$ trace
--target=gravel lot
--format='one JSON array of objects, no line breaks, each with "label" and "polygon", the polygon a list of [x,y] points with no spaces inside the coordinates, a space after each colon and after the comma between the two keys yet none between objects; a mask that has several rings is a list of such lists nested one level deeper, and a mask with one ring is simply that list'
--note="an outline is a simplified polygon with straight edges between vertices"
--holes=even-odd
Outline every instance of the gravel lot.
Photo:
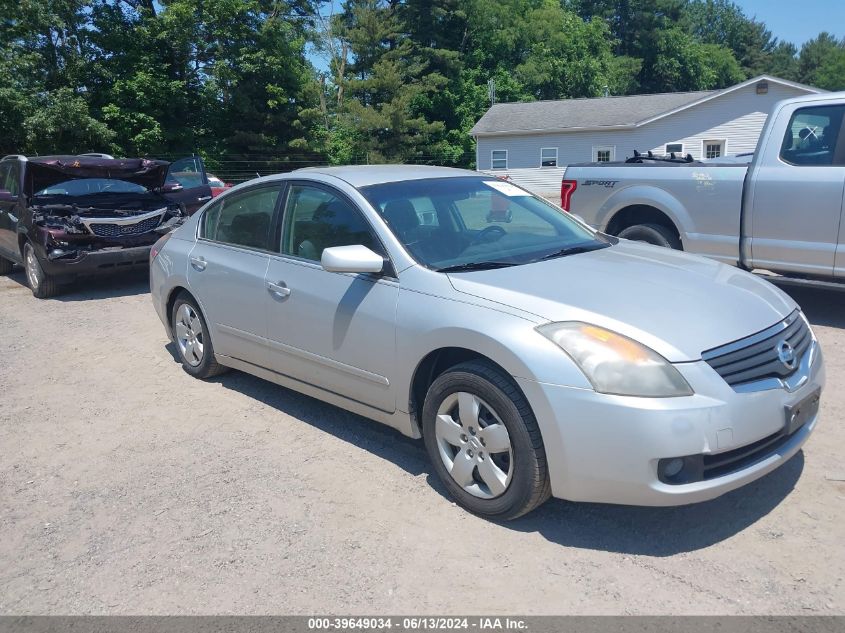
[{"label": "gravel lot", "polygon": [[79,286],[55,300],[35,301],[18,272],[0,283],[0,614],[211,614],[319,613],[364,614],[478,613],[563,614],[845,614],[845,447],[843,373],[845,369],[845,294],[790,289],[812,320],[826,355],[829,376],[820,425],[803,452],[768,477],[712,502],[684,508],[652,509],[552,501],[533,514],[503,526],[485,522],[450,504],[432,474],[422,445],[367,420],[235,371],[210,382],[195,381],[181,370],[150,303],[145,278],[106,280]]}]

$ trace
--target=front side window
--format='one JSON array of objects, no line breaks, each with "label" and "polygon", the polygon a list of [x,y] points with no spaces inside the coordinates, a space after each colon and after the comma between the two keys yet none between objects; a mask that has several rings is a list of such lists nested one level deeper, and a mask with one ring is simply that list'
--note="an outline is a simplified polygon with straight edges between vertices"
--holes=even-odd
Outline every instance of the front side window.
[{"label": "front side window", "polygon": [[378,253],[383,255],[383,250],[360,212],[344,199],[325,189],[306,185],[291,185],[284,210],[285,228],[282,239],[281,253],[320,262],[324,248],[353,245],[363,245]]},{"label": "front side window", "polygon": [[557,148],[541,148],[541,167],[556,167],[558,162],[558,153]]},{"label": "front side window", "polygon": [[785,134],[780,153],[781,159],[793,165],[808,166],[828,166],[836,164],[835,157],[835,150],[845,111],[845,106],[819,106],[798,109],[793,113]]},{"label": "front side window", "polygon": [[[404,247],[421,265],[438,270],[510,266],[568,254],[575,250],[590,250],[607,246],[608,242],[570,218],[558,208],[514,185],[494,178],[470,177],[423,179],[372,185],[361,189],[362,193],[379,213]],[[414,210],[420,198],[427,198],[438,219],[438,225],[423,225]]]},{"label": "front side window", "polygon": [[206,210],[202,219],[201,236],[216,241],[233,245],[266,250],[270,249],[270,238],[273,216],[280,189],[276,187],[260,187],[236,194],[227,196]]},{"label": "front side window", "polygon": [[205,184],[202,162],[199,157],[188,157],[174,162],[169,166],[166,181],[168,183],[177,183],[187,189],[201,186]]},{"label": "front side window", "polygon": [[491,153],[491,169],[496,170],[501,170],[507,169],[508,165],[508,154],[507,150],[493,150]]}]

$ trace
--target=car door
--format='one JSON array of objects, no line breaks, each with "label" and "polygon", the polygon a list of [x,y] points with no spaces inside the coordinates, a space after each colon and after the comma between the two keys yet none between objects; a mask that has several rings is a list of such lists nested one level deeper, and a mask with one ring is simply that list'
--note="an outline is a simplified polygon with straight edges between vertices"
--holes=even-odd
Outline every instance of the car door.
[{"label": "car door", "polygon": [[833,272],[845,187],[845,165],[837,157],[837,145],[842,148],[845,135],[841,134],[845,106],[793,104],[777,116],[789,117],[783,138],[769,138],[769,147],[761,155],[761,162],[753,175],[753,193],[751,213],[751,264],[757,268],[830,276]]},{"label": "car door", "polygon": [[168,189],[174,185],[182,187],[175,191],[165,191],[163,195],[174,202],[184,204],[189,215],[191,215],[212,198],[212,193],[202,159],[196,155],[175,161],[169,167],[165,183]]},{"label": "car door", "polygon": [[266,341],[267,333],[265,295],[265,278],[269,259],[270,245],[275,242],[275,217],[281,184],[261,184],[225,197],[205,210],[200,221],[198,239],[190,254],[187,275],[190,288],[199,301],[212,335],[216,353],[235,358],[264,367],[267,363]]},{"label": "car door", "polygon": [[12,257],[16,260],[20,259],[17,240],[18,214],[17,207],[19,203],[20,189],[20,168],[17,160],[8,160],[0,163],[0,203],[0,253]]},{"label": "car door", "polygon": [[293,181],[288,184],[283,207],[283,230],[278,254],[271,256],[266,276],[267,288],[266,304],[271,369],[278,372],[387,412],[394,412],[396,399],[392,377],[395,373],[395,317],[399,286],[390,266],[386,265],[386,274],[375,275],[326,272],[319,264],[323,249],[334,246],[362,244],[384,256],[386,252],[359,209],[339,191],[321,184],[304,181]]}]

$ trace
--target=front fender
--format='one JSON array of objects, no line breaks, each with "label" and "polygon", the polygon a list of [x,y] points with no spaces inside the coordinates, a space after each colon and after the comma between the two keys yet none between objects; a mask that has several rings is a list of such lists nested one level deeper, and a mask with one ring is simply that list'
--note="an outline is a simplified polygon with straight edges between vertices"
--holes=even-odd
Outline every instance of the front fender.
[{"label": "front fender", "polygon": [[399,372],[397,384],[398,408],[405,409],[408,399],[401,394],[410,394],[414,374],[421,361],[433,351],[446,348],[462,348],[481,354],[497,364],[514,377],[552,384],[591,389],[590,383],[568,355],[557,346],[535,330],[536,326],[545,322],[537,318],[523,317],[467,301],[452,299],[409,291],[401,291],[397,313],[397,352]]}]

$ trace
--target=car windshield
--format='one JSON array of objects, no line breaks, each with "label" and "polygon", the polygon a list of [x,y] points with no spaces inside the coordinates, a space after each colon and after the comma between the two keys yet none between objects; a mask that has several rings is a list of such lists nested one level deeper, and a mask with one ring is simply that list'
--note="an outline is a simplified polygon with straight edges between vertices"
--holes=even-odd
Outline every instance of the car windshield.
[{"label": "car windshield", "polygon": [[560,209],[512,184],[492,177],[459,177],[402,181],[361,187],[361,192],[381,215],[396,236],[416,260],[425,266],[440,271],[481,269],[523,264],[609,246],[608,241],[577,222]]},{"label": "car windshield", "polygon": [[85,178],[83,179],[73,179],[55,184],[36,192],[34,196],[65,196],[78,197],[106,193],[145,193],[148,189],[138,184],[122,180],[102,178]]}]

